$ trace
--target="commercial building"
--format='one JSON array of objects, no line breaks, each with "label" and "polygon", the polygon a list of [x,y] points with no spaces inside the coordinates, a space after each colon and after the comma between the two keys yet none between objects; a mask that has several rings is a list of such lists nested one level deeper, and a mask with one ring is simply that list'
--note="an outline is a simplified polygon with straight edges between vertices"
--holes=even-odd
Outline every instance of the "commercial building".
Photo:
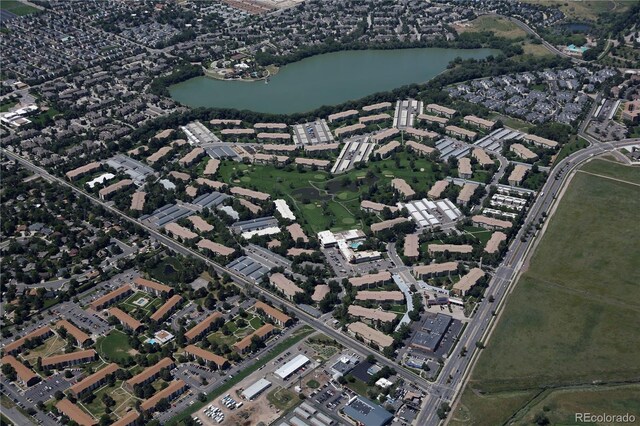
[{"label": "commercial building", "polygon": [[127,313],[116,307],[114,307],[109,309],[109,314],[117,319],[123,327],[129,330],[136,332],[142,328],[142,323],[129,315]]},{"label": "commercial building", "polygon": [[205,361],[208,366],[213,367],[218,370],[220,370],[228,368],[229,364],[228,360],[221,356],[208,351],[194,345],[190,345],[185,348],[185,354],[192,358],[197,358]]},{"label": "commercial building", "polygon": [[78,382],[70,388],[71,394],[79,398],[80,398],[87,393],[102,386],[106,381],[108,376],[115,373],[119,368],[118,364],[112,363],[90,375]]},{"label": "commercial building", "polygon": [[470,159],[466,157],[462,158],[458,161],[458,174],[460,178],[465,179],[470,179],[472,176],[473,172]]},{"label": "commercial building", "polygon": [[388,312],[377,309],[372,309],[364,307],[357,305],[350,305],[348,308],[348,314],[357,318],[374,322],[382,322],[384,323],[393,321],[397,318],[396,314],[392,312]]},{"label": "commercial building", "polygon": [[362,339],[366,343],[371,345],[372,344],[382,349],[391,346],[393,343],[393,337],[387,335],[369,326],[362,322],[356,322],[348,325],[348,331],[354,336]]},{"label": "commercial building", "polygon": [[458,266],[458,262],[447,262],[443,263],[435,263],[427,265],[419,265],[413,267],[413,274],[416,278],[423,279],[439,276],[451,274],[453,272],[457,272]]},{"label": "commercial building", "polygon": [[140,406],[141,411],[145,412],[150,411],[154,411],[156,407],[160,400],[165,399],[168,401],[171,401],[176,398],[183,393],[188,389],[188,386],[183,380],[179,379],[170,383],[168,387],[158,392],[150,398],[142,402]]},{"label": "commercial building", "polygon": [[237,352],[242,354],[249,350],[251,346],[253,338],[256,337],[263,341],[267,339],[274,331],[275,329],[273,325],[267,323],[262,326],[258,329],[235,344],[233,345],[233,349]]},{"label": "commercial building", "polygon": [[488,229],[495,230],[495,229],[499,230],[508,229],[512,227],[512,223],[510,222],[493,218],[482,215],[474,215],[472,218],[472,222],[474,226],[479,226]]},{"label": "commercial building", "polygon": [[6,345],[3,349],[4,353],[11,355],[15,355],[20,352],[26,341],[29,340],[33,341],[34,340],[42,341],[49,337],[49,336],[53,335],[53,332],[49,326],[43,326],[12,342]]},{"label": "commercial building", "polygon": [[188,342],[191,343],[199,339],[209,331],[210,331],[216,322],[223,319],[223,315],[219,312],[216,311],[187,331],[184,335]]},{"label": "commercial building", "polygon": [[356,300],[361,301],[371,301],[381,303],[385,302],[394,303],[402,303],[405,299],[403,293],[399,291],[375,291],[363,290],[357,292],[356,296]]},{"label": "commercial building", "polygon": [[520,186],[525,177],[529,170],[529,168],[521,164],[517,164],[514,168],[510,174],[508,178],[509,185],[514,186]]},{"label": "commercial building", "polygon": [[635,99],[637,100],[625,102],[622,111],[621,116],[623,120],[631,121],[629,122],[636,123],[640,121],[640,99]]},{"label": "commercial building", "polygon": [[386,271],[381,271],[373,274],[369,274],[362,276],[349,278],[349,282],[353,287],[357,289],[375,287],[386,283],[391,281],[392,277],[390,272]]},{"label": "commercial building", "polygon": [[488,253],[495,253],[498,251],[500,243],[506,240],[507,236],[503,232],[497,231],[492,234],[490,239],[487,242],[484,250]]},{"label": "commercial building", "polygon": [[87,350],[51,356],[42,358],[41,363],[43,369],[61,369],[72,366],[91,362],[97,359],[97,354],[94,349]]},{"label": "commercial building", "polygon": [[285,314],[279,310],[261,301],[256,301],[253,307],[256,311],[261,310],[266,316],[277,324],[282,327],[286,327],[292,322],[292,318]]},{"label": "commercial building", "polygon": [[68,321],[64,319],[58,321],[55,325],[56,329],[64,328],[68,334],[72,336],[76,340],[76,344],[81,347],[87,343],[91,341],[90,336]]},{"label": "commercial building", "polygon": [[245,389],[241,394],[242,397],[247,400],[250,401],[254,399],[271,386],[273,383],[263,378],[257,381]]},{"label": "commercial building", "polygon": [[174,312],[176,308],[182,300],[182,297],[179,295],[174,295],[166,301],[163,305],[150,316],[150,319],[158,323],[162,322],[166,318]]},{"label": "commercial building", "polygon": [[275,375],[283,380],[287,380],[295,373],[310,362],[310,359],[304,355],[299,354],[288,362],[273,372]]},{"label": "commercial building", "polygon": [[290,300],[293,300],[295,294],[300,293],[304,293],[304,291],[293,282],[281,273],[275,273],[270,276],[269,279],[270,284],[274,286],[281,292]]},{"label": "commercial building", "polygon": [[459,296],[465,296],[471,288],[477,284],[478,280],[485,276],[485,272],[478,268],[473,268],[466,274],[457,282],[453,285],[452,294]]},{"label": "commercial building", "polygon": [[170,294],[173,292],[173,288],[169,286],[153,281],[139,277],[138,277],[133,280],[134,287],[156,296],[160,296],[166,294]]},{"label": "commercial building", "polygon": [[421,326],[419,331],[414,334],[410,346],[417,349],[422,350],[428,353],[435,353],[453,321],[451,316],[439,313],[436,315],[427,317]]},{"label": "commercial building", "polygon": [[390,424],[393,419],[393,415],[386,410],[381,406],[361,396],[358,396],[351,399],[347,405],[343,409],[344,414],[354,421],[356,424],[364,426],[384,426]]},{"label": "commercial building", "polygon": [[485,130],[492,130],[496,123],[495,121],[488,120],[478,117],[474,115],[468,115],[464,117],[463,122],[466,124],[473,125]]},{"label": "commercial building", "polygon": [[16,373],[17,378],[19,382],[23,385],[28,387],[34,385],[40,381],[40,377],[34,373],[34,372],[19,361],[12,355],[5,355],[0,361],[3,365],[8,364],[12,366]]},{"label": "commercial building", "polygon": [[143,371],[129,379],[125,383],[125,387],[131,392],[133,392],[135,386],[140,385],[140,386],[152,382],[158,378],[162,369],[166,369],[170,370],[175,367],[175,362],[171,358],[165,357],[159,361],[155,364],[143,370]]},{"label": "commercial building", "polygon": [[94,426],[98,424],[91,416],[86,413],[77,405],[72,403],[69,399],[65,398],[57,402],[55,406],[58,411],[66,416],[71,420],[76,423],[80,426]]},{"label": "commercial building", "polygon": [[325,248],[329,247],[333,247],[337,245],[340,240],[349,241],[365,238],[366,236],[362,231],[354,229],[337,233],[333,233],[332,231],[328,230],[319,232],[317,236],[320,241],[321,246]]}]

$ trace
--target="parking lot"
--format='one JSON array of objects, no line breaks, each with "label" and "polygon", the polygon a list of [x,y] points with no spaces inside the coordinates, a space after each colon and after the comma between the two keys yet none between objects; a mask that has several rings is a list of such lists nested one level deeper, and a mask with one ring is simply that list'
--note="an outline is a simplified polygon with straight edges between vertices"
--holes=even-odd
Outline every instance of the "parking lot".
[{"label": "parking lot", "polygon": [[394,266],[389,260],[384,258],[374,261],[355,264],[350,263],[344,259],[337,248],[323,248],[322,251],[335,275],[340,279],[346,277],[350,277],[358,275],[364,275],[368,274],[373,270],[386,270],[394,268]]},{"label": "parking lot", "polygon": [[66,379],[63,374],[57,373],[29,388],[23,393],[29,402],[36,403],[39,401],[46,402],[54,397],[55,392],[59,391],[64,392],[73,384],[75,380],[81,373],[81,369],[70,369],[73,375],[73,378]]}]

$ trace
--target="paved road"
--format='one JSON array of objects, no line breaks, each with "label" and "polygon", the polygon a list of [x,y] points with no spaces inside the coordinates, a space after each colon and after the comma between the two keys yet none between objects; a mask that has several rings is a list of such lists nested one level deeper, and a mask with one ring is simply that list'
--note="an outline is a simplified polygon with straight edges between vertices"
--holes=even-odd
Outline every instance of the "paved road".
[{"label": "paved road", "polygon": [[403,379],[421,386],[426,389],[433,386],[437,387],[409,370],[402,368],[398,368],[397,364],[361,342],[334,329],[308,314],[293,303],[272,294],[259,286],[255,285],[236,272],[214,262],[201,254],[190,249],[144,224],[139,222],[100,200],[62,179],[51,174],[44,169],[19,156],[1,147],[0,152],[19,163],[29,170],[48,178],[61,185],[69,188],[78,194],[87,198],[94,203],[99,205],[117,217],[135,224],[145,229],[153,238],[173,251],[188,256],[198,258],[216,271],[221,274],[227,273],[235,282],[247,289],[257,291],[275,306],[285,305],[289,312],[295,313],[298,318],[315,329],[332,337],[345,346],[355,348],[366,355],[370,354],[376,356],[380,363],[396,370]]},{"label": "paved road", "polygon": [[[416,424],[421,425],[436,425],[440,423],[436,410],[442,402],[452,403],[458,396],[468,378],[470,363],[477,357],[476,342],[483,341],[485,336],[495,324],[493,317],[493,313],[503,301],[504,297],[511,291],[517,275],[529,254],[529,249],[536,238],[527,238],[524,242],[520,239],[525,235],[525,228],[527,223],[536,224],[543,215],[550,210],[557,196],[568,181],[567,177],[580,165],[594,156],[614,149],[623,146],[637,143],[640,139],[629,139],[604,144],[592,145],[567,157],[554,166],[551,175],[539,193],[538,197],[529,211],[525,224],[510,245],[503,262],[495,271],[488,290],[494,297],[494,303],[489,303],[487,298],[480,304],[473,320],[469,324],[458,344],[456,351],[443,368],[437,381],[446,391],[431,392],[425,399]],[[460,351],[465,346],[469,351],[465,357],[460,356]],[[560,177],[555,180],[555,173],[560,173]]]}]

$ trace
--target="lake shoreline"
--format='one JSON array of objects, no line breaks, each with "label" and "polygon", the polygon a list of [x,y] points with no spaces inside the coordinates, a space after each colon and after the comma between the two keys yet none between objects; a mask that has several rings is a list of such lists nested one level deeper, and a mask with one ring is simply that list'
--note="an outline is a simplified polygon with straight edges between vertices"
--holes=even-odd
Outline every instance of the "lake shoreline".
[{"label": "lake shoreline", "polygon": [[264,80],[233,80],[219,79],[208,75],[194,78],[168,87],[172,98],[183,105],[193,107],[223,108],[280,114],[303,113],[324,106],[334,105],[412,84],[424,84],[447,70],[449,63],[458,57],[465,59],[482,59],[500,52],[494,49],[419,48],[395,49],[345,50],[312,56],[280,67],[277,74],[270,74],[269,84],[238,84],[256,82],[260,83]]}]

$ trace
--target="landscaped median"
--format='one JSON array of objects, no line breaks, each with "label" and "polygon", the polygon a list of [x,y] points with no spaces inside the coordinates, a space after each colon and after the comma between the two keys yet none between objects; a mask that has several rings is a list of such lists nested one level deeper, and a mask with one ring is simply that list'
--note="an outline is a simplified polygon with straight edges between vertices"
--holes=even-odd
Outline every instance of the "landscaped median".
[{"label": "landscaped median", "polygon": [[212,401],[217,397],[223,394],[257,370],[278,356],[278,354],[291,347],[314,332],[312,328],[307,325],[296,331],[294,335],[282,341],[272,349],[257,362],[240,372],[210,393],[208,394],[205,402],[197,401],[187,409],[169,421],[165,426],[172,426],[180,424],[181,421],[189,417]]}]

